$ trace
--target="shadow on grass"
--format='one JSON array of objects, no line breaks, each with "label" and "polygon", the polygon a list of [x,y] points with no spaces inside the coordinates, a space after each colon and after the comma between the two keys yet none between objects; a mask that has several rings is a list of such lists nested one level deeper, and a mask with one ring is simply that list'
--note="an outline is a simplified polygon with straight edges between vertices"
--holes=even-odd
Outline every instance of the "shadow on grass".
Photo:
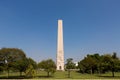
[{"label": "shadow on grass", "polygon": [[120,79],[120,76],[113,76],[115,77],[111,76],[99,76],[97,77],[106,78],[110,79],[111,78],[116,79]]},{"label": "shadow on grass", "polygon": [[[8,76],[3,76],[1,77],[0,78],[1,79],[32,79],[32,77],[19,76],[12,76],[6,77]],[[35,76],[38,78],[54,78],[54,76]]]},{"label": "shadow on grass", "polygon": [[0,77],[0,79],[33,79],[31,77],[19,76],[8,76],[10,77],[2,76],[4,77]]},{"label": "shadow on grass", "polygon": [[0,79],[25,79],[25,76],[12,76],[6,77],[8,76],[2,76],[4,77],[0,77]]},{"label": "shadow on grass", "polygon": [[54,78],[54,76],[36,76],[39,78]]}]

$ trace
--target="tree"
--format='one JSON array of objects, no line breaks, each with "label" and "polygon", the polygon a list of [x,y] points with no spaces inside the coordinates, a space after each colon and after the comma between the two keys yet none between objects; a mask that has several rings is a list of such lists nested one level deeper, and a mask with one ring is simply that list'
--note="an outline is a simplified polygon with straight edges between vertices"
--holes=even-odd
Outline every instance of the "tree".
[{"label": "tree", "polygon": [[17,60],[17,61],[13,63],[13,68],[19,71],[20,72],[20,76],[22,76],[22,72],[25,72],[28,67],[29,63],[29,62],[27,58],[23,58],[25,59]]},{"label": "tree", "polygon": [[101,69],[102,59],[102,55],[101,57],[98,53],[94,53],[96,54],[88,55],[89,56],[94,60],[95,64],[93,69],[93,73],[96,72],[100,74],[101,74]]},{"label": "tree", "polygon": [[51,59],[46,59],[48,60],[44,60],[39,63],[38,62],[38,67],[42,69],[45,69],[43,70],[47,72],[47,75],[48,77],[56,71],[56,67],[55,62]]},{"label": "tree", "polygon": [[13,67],[20,72],[20,76],[22,76],[22,72],[26,72],[26,71],[29,67],[30,64],[33,68],[34,69],[38,68],[37,67],[37,63],[31,58],[23,58],[25,59],[17,60],[17,61],[13,63]]},{"label": "tree", "polygon": [[34,78],[36,74],[36,70],[34,69],[37,69],[37,63],[31,58],[27,58],[28,62],[28,66],[25,72],[27,78],[28,77],[33,77]]},{"label": "tree", "polygon": [[32,65],[34,69],[37,69],[37,64],[32,58],[28,58],[29,63],[28,61],[28,63]]},{"label": "tree", "polygon": [[26,57],[25,53],[20,49],[14,48],[2,48],[0,51],[0,57],[1,63],[2,61],[5,66],[6,64],[6,69],[8,73],[8,78],[9,76],[9,71],[12,66],[13,68],[13,63],[16,61],[20,60]]},{"label": "tree", "polygon": [[112,73],[112,77],[116,76],[114,75],[115,69],[118,69],[120,67],[116,66],[119,64],[119,60],[117,56],[117,52],[116,54],[114,51],[112,55],[106,54],[108,55],[104,55],[104,62],[108,65],[106,66],[110,68],[108,69],[110,69]]},{"label": "tree", "polygon": [[80,70],[82,70],[83,73],[87,72],[85,73],[89,73],[93,74],[94,73],[94,69],[95,69],[97,65],[95,60],[92,56],[91,58],[91,55],[87,55],[87,57],[86,57],[78,63],[78,66]]},{"label": "tree", "polygon": [[68,72],[68,78],[70,78],[70,73],[71,75],[70,71],[71,73],[71,69],[75,69],[75,64],[73,63],[73,59],[72,58],[68,58],[66,61],[67,63],[66,64],[66,68]]},{"label": "tree", "polygon": [[25,75],[26,73],[26,77],[30,77],[34,78],[36,74],[36,72],[33,66],[34,65],[29,64],[27,69],[26,70]]},{"label": "tree", "polygon": [[2,63],[0,63],[0,72],[3,72],[5,67],[6,66]]}]

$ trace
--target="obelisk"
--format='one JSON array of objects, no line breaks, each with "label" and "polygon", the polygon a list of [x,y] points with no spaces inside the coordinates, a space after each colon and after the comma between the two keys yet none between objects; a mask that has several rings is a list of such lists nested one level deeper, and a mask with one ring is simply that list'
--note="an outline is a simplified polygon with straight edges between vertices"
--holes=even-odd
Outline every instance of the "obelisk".
[{"label": "obelisk", "polygon": [[64,50],[63,37],[63,24],[62,20],[58,20],[58,32],[57,45],[57,64],[56,62],[57,66],[57,70],[61,70],[64,71]]}]

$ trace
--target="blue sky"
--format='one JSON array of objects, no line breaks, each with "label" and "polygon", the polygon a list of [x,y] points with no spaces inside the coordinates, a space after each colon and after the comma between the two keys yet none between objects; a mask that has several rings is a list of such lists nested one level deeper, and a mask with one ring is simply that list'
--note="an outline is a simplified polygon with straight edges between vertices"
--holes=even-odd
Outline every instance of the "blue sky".
[{"label": "blue sky", "polygon": [[88,54],[98,53],[103,54],[108,53],[117,52],[120,57],[120,0],[0,0],[0,48],[5,47],[15,47],[24,50],[27,56],[32,58],[38,62],[44,59],[51,58],[55,60],[56,59],[57,33],[57,21],[58,19],[62,19],[64,24],[64,43],[65,55],[65,59],[72,57],[75,61],[77,61],[83,58]]}]

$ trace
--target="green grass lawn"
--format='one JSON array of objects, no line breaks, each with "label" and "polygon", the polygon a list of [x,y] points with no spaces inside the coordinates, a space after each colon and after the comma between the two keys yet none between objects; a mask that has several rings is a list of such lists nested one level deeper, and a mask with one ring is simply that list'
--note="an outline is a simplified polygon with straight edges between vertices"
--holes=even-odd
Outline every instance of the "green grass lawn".
[{"label": "green grass lawn", "polygon": [[[120,73],[115,73],[115,77],[110,77],[112,76],[111,72],[104,74],[98,75],[100,74],[91,74],[93,75],[89,74],[82,74],[75,71],[72,71],[71,74],[70,80],[71,79],[120,79]],[[43,71],[38,71],[40,72],[37,72],[35,79],[69,79],[68,77],[68,73],[65,71],[59,71],[55,72],[55,74],[51,77],[47,77],[47,73]],[[16,72],[12,73],[11,71],[9,78],[12,79],[20,78],[24,78],[24,73],[22,77],[19,77],[19,73],[18,72],[14,73]],[[0,75],[0,79],[6,79],[7,77],[7,73],[1,73]]]}]

